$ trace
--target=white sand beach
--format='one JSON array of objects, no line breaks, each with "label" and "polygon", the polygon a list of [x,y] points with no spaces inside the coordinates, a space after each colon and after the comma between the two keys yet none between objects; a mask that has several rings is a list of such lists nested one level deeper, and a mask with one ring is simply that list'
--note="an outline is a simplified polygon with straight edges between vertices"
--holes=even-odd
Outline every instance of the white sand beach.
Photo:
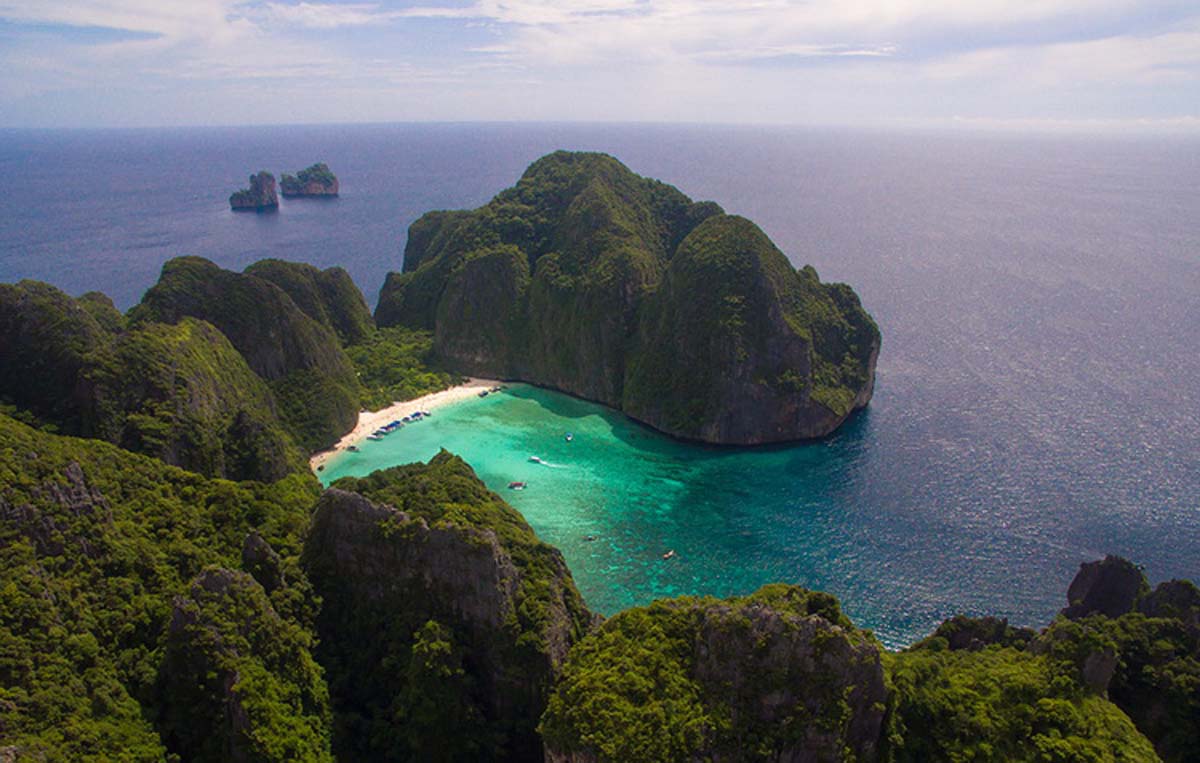
[{"label": "white sand beach", "polygon": [[342,437],[333,449],[322,451],[312,456],[310,460],[310,468],[314,471],[326,464],[330,458],[350,445],[359,443],[375,430],[392,421],[400,419],[417,411],[432,411],[439,406],[477,396],[480,391],[500,385],[500,381],[478,378],[468,378],[464,383],[447,389],[404,402],[397,402],[390,406],[376,411],[360,411],[357,425],[351,432]]}]

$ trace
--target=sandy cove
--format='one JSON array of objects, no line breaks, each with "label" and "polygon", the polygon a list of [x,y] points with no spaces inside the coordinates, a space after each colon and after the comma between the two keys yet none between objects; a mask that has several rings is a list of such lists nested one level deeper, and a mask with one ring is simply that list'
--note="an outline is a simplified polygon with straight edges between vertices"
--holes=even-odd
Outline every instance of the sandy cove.
[{"label": "sandy cove", "polygon": [[342,437],[333,449],[322,451],[312,456],[310,460],[310,467],[314,472],[327,463],[329,459],[350,445],[359,443],[373,432],[391,421],[398,420],[417,411],[431,411],[443,405],[477,396],[480,391],[487,390],[500,385],[500,381],[478,378],[468,378],[464,383],[447,389],[404,402],[398,402],[377,411],[360,411],[357,425],[351,432]]}]

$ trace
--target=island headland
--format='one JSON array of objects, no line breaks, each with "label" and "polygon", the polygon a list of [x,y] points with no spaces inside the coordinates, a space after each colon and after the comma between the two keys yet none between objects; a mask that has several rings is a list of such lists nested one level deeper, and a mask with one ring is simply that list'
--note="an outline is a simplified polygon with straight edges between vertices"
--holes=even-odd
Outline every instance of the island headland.
[{"label": "island headland", "polygon": [[749,445],[825,436],[871,399],[881,333],[849,285],[822,283],[811,266],[797,271],[759,228],[744,218],[728,215],[714,202],[694,202],[674,187],[636,175],[615,159],[603,154],[558,152],[534,162],[515,185],[478,210],[428,213],[410,226],[402,272],[388,275],[375,314],[377,324],[433,331],[435,353],[448,368],[460,373],[525,381],[603,403],[672,436],[711,443]]}]

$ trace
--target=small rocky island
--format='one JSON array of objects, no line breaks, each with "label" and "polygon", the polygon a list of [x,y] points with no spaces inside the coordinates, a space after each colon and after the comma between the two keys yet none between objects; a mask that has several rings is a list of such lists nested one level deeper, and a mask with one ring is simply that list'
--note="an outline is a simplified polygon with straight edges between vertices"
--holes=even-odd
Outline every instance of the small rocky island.
[{"label": "small rocky island", "polygon": [[277,195],[275,177],[270,173],[263,170],[249,177],[249,189],[242,189],[232,194],[229,199],[231,209],[235,211],[262,211],[277,208],[279,204]]},{"label": "small rocky island", "polygon": [[317,163],[293,175],[286,173],[282,174],[280,184],[282,195],[286,198],[315,197],[336,197],[339,193],[339,185],[337,177],[333,174],[325,163]]}]

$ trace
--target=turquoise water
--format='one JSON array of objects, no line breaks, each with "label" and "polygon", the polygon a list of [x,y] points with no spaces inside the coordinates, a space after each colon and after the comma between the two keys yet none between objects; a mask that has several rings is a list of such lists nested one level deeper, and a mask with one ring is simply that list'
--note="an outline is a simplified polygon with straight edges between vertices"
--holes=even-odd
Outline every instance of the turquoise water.
[{"label": "turquoise water", "polygon": [[[320,475],[326,485],[342,476],[360,476],[394,464],[429,460],[441,447],[465,457],[485,483],[523,513],[542,539],[562,549],[588,605],[606,615],[662,597],[689,594],[731,595],[750,592],[766,582],[787,581],[842,594],[849,612],[892,645],[910,641],[925,632],[937,618],[920,602],[898,600],[886,607],[871,571],[878,554],[862,554],[859,523],[840,495],[861,454],[860,422],[852,423],[849,435],[812,444],[760,449],[713,448],[674,441],[604,407],[531,386],[515,384],[502,393],[439,407],[430,420],[410,425],[380,441],[363,441],[359,453],[341,452]],[[525,490],[508,490],[511,481],[528,482]],[[676,558],[663,560],[666,551],[676,550]]]}]

